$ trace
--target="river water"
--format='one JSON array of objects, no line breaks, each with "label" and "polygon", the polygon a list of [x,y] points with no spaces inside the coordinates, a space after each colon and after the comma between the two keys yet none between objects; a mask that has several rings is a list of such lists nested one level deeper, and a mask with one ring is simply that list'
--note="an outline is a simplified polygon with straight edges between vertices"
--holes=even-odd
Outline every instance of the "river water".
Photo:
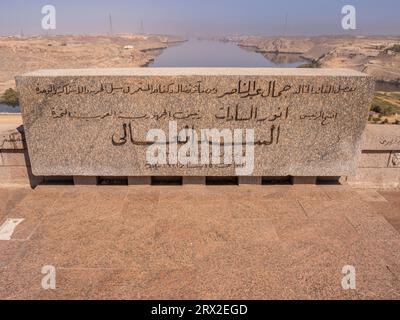
[{"label": "river water", "polygon": [[20,112],[20,108],[18,107],[14,107],[16,108],[7,105],[1,104],[0,105],[0,113],[16,113]]},{"label": "river water", "polygon": [[278,55],[270,54],[267,57],[250,49],[243,49],[232,43],[217,41],[191,39],[185,43],[172,46],[162,52],[149,67],[296,67],[306,62],[300,56],[296,55]]}]

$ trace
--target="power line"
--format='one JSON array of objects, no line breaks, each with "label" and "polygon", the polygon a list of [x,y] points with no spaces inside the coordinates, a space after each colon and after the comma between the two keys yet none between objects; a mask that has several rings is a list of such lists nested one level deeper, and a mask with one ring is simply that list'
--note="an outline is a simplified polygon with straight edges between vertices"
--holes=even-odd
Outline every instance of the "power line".
[{"label": "power line", "polygon": [[113,28],[112,21],[111,12],[109,15],[109,31],[110,35],[113,35]]},{"label": "power line", "polygon": [[288,35],[287,34],[288,17],[288,13],[286,11],[285,19],[284,32],[284,36]]},{"label": "power line", "polygon": [[140,25],[140,31],[139,31],[142,35],[144,32],[144,26],[143,21],[141,18]]}]

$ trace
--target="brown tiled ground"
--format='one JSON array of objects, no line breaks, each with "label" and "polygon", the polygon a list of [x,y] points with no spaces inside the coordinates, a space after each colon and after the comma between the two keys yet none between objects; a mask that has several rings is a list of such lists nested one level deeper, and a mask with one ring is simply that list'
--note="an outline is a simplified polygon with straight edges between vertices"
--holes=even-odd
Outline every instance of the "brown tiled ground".
[{"label": "brown tiled ground", "polygon": [[[97,187],[41,186],[34,190],[24,189],[0,188],[0,225],[8,218],[25,218],[24,222],[17,227],[11,241],[0,241],[0,299],[49,299],[252,299],[400,299],[400,191],[357,190],[342,186],[319,186],[299,187],[286,185],[282,186],[205,186]],[[57,273],[56,290],[45,291],[41,287],[41,268],[46,265],[55,265]],[[356,290],[346,291],[341,288],[342,268],[346,265],[356,266]]]}]

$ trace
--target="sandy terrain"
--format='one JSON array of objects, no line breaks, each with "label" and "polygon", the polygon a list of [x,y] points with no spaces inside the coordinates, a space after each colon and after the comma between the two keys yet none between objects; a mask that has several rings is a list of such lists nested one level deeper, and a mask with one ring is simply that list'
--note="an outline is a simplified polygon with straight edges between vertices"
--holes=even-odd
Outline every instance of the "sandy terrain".
[{"label": "sandy terrain", "polygon": [[22,118],[20,114],[0,114],[0,133],[3,132],[5,132],[9,130],[13,130],[22,124]]},{"label": "sandy terrain", "polygon": [[320,67],[332,68],[343,67],[365,72],[375,77],[377,81],[396,83],[400,84],[400,52],[396,52],[390,49],[396,44],[400,44],[400,36],[396,37],[383,36],[379,37],[360,37],[338,36],[302,37],[283,37],[279,38],[252,36],[225,37],[221,40],[234,42],[243,47],[255,50],[264,54],[268,59],[268,55],[276,53],[299,54],[303,57],[311,61],[317,62]]},{"label": "sandy terrain", "polygon": [[183,41],[182,38],[172,36],[123,34],[112,36],[90,36],[86,35],[68,36],[34,37],[27,38],[9,37],[0,37],[0,95],[7,89],[15,87],[14,77],[19,74],[37,69],[52,68],[127,67],[134,67],[146,65],[172,43]]}]

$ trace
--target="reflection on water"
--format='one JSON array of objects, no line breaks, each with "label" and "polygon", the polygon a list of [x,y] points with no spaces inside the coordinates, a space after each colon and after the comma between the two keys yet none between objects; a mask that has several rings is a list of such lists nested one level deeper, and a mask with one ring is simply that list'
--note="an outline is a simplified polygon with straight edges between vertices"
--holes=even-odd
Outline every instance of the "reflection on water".
[{"label": "reflection on water", "polygon": [[16,107],[9,106],[4,104],[0,104],[0,112],[5,113],[18,113],[20,112],[20,108],[18,106]]},{"label": "reflection on water", "polygon": [[393,92],[400,92],[400,83],[394,83],[377,81],[376,84],[376,91]]},{"label": "reflection on water", "polygon": [[269,60],[274,63],[283,67],[287,67],[296,66],[296,67],[301,64],[306,63],[306,59],[305,61],[300,55],[296,54],[288,54],[268,53],[263,53],[264,56]]},{"label": "reflection on water", "polygon": [[271,57],[251,50],[245,50],[232,43],[204,40],[190,39],[189,41],[179,45],[170,47],[163,52],[160,56],[156,57],[155,61],[148,66],[153,67],[297,67],[305,62],[297,55],[284,55],[284,58],[279,55],[272,54]]}]

